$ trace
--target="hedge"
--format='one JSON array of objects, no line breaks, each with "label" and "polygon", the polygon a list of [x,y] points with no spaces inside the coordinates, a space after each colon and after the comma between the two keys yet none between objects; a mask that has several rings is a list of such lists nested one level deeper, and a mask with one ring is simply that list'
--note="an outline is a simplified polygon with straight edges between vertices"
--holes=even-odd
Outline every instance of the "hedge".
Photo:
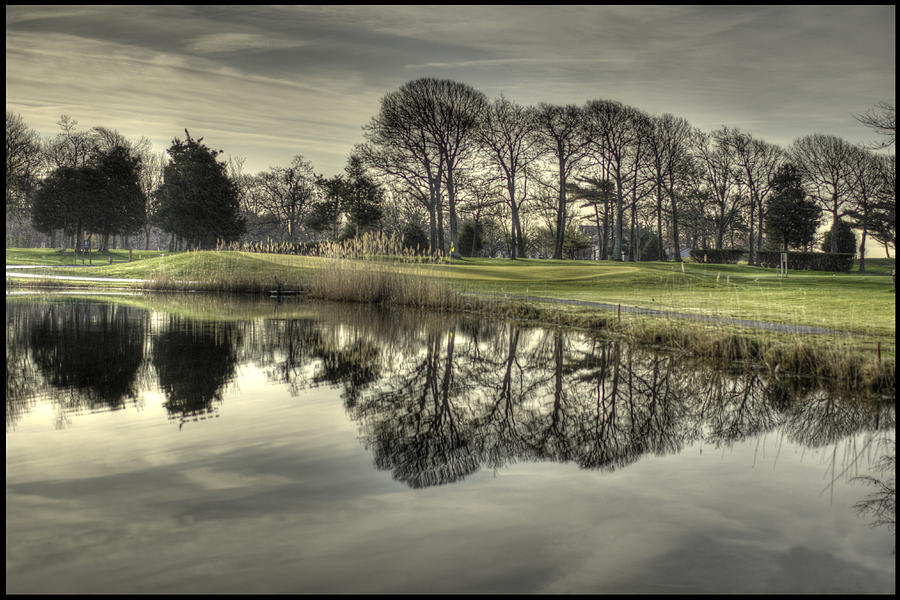
[{"label": "hedge", "polygon": [[[856,254],[839,253],[799,252],[788,252],[787,264],[788,270],[810,270],[827,271],[850,272]],[[779,268],[781,260],[781,252],[759,251],[758,258],[761,266],[773,268]]]}]

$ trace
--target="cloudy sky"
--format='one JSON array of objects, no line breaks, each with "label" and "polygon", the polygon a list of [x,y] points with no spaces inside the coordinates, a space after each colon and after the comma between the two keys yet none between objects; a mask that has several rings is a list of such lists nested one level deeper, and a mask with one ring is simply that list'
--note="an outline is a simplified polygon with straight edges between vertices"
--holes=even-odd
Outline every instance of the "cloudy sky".
[{"label": "cloudy sky", "polygon": [[287,164],[300,153],[326,176],[341,171],[354,144],[362,141],[361,128],[377,111],[380,98],[409,80],[425,76],[463,81],[495,99],[501,94],[520,103],[582,103],[590,99],[614,99],[654,114],[673,113],[708,131],[728,124],[780,145],[810,133],[834,134],[859,143],[876,137],[853,118],[881,101],[894,102],[895,6],[509,6],[60,6],[6,6],[6,107],[44,135],[56,134],[61,113],[69,114],[84,129],[100,124],[134,138],[147,136],[161,152],[186,129],[229,156],[245,158],[245,173]]}]

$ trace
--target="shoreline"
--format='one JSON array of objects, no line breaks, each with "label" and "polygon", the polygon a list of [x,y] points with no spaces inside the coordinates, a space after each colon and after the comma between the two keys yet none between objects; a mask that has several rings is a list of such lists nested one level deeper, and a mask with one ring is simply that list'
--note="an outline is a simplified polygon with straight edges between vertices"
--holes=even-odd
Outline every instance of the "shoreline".
[{"label": "shoreline", "polygon": [[[763,322],[576,300],[483,293],[459,295],[457,303],[452,306],[413,306],[395,303],[398,307],[484,315],[490,318],[503,318],[550,327],[554,326],[581,329],[600,335],[611,335],[639,345],[677,354],[727,370],[764,370],[776,376],[814,377],[833,390],[854,394],[895,394],[895,358],[890,348],[863,348],[864,336],[854,341],[847,332],[773,322]],[[144,285],[126,285],[136,281],[78,276],[18,276],[19,284],[7,273],[7,287],[56,290],[69,294],[100,292],[98,281],[110,281],[109,291],[141,293],[197,293],[270,297],[270,290],[189,289],[189,282],[136,280]],[[310,293],[309,299],[358,303],[360,300],[319,297]],[[832,337],[845,339],[850,346],[835,343]],[[306,294],[294,294],[285,298],[296,299]],[[621,312],[631,316],[623,321]],[[67,286],[63,281],[76,282]]]}]

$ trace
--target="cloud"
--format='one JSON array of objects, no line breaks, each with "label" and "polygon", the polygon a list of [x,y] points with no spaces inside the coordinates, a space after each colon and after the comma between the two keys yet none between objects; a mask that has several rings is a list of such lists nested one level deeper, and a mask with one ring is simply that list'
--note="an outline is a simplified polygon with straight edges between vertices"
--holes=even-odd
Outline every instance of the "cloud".
[{"label": "cloud", "polygon": [[277,38],[264,34],[244,33],[217,33],[204,35],[187,45],[187,50],[203,54],[216,54],[234,52],[244,52],[260,50],[278,50],[290,48],[296,48],[309,44],[300,40]]},{"label": "cloud", "polygon": [[473,60],[450,62],[432,62],[417,64],[409,64],[404,67],[408,69],[421,68],[454,68],[483,66],[528,65],[593,64],[627,64],[635,61],[626,57],[619,58],[545,58],[533,57],[531,58],[505,58]]},{"label": "cloud", "polygon": [[[752,123],[751,133],[778,136],[768,141],[786,143],[800,135],[819,131],[861,140],[871,137],[851,116],[894,96],[895,7],[721,6],[233,6],[199,6],[7,7],[7,106],[44,134],[55,133],[59,112],[68,112],[82,122],[138,131],[155,140],[169,139],[189,123],[200,123],[235,146],[224,150],[246,156],[248,170],[261,169],[275,161],[287,144],[313,160],[321,150],[322,171],[339,172],[363,125],[378,109],[379,98],[411,79],[429,76],[460,80],[494,97],[502,93],[520,103],[580,103],[591,98],[615,99],[653,113],[672,112],[703,128]],[[251,138],[261,145],[264,139],[281,140],[267,151],[260,145],[244,145]]]}]

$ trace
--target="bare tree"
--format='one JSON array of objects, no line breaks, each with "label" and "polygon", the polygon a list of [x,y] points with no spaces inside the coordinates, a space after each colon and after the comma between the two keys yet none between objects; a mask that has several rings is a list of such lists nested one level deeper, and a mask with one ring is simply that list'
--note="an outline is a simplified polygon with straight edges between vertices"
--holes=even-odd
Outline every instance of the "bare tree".
[{"label": "bare tree", "polygon": [[734,226],[735,222],[739,219],[742,207],[742,197],[737,190],[739,179],[736,157],[732,152],[728,140],[732,134],[726,126],[709,134],[697,130],[692,137],[692,148],[702,168],[702,186],[708,190],[712,206],[712,221],[715,227],[715,249],[722,249],[726,232]]},{"label": "bare tree", "polygon": [[[458,255],[458,231],[456,175],[462,163],[475,150],[475,137],[480,119],[487,106],[487,100],[484,94],[465,84],[453,81],[425,78],[411,82],[405,86],[410,92],[423,94],[426,100],[425,107],[432,109],[419,114],[426,117],[423,123],[435,140],[445,166],[444,175],[448,203],[451,255]],[[433,105],[427,100],[430,95]]]},{"label": "bare tree", "polygon": [[7,214],[16,213],[26,209],[28,204],[27,198],[36,184],[42,166],[41,142],[37,132],[27,126],[21,116],[7,111],[6,116],[6,206]]},{"label": "bare tree", "polygon": [[865,247],[867,235],[873,224],[872,220],[883,185],[882,172],[883,166],[878,164],[879,159],[884,158],[874,154],[868,149],[860,146],[854,146],[850,152],[849,161],[851,169],[849,180],[850,188],[851,205],[848,213],[852,220],[855,227],[861,230],[861,236],[859,248],[859,272],[865,272]]},{"label": "bare tree", "polygon": [[[422,78],[408,82],[382,100],[381,111],[368,128],[369,140],[383,146],[399,142],[408,150],[413,150],[421,163],[428,162],[429,172],[436,161],[438,175],[431,185],[433,198],[439,199],[439,186],[443,183],[447,193],[451,254],[457,255],[456,247],[458,234],[456,202],[456,173],[475,148],[475,131],[488,103],[484,94],[465,84],[449,80]],[[437,160],[433,155],[436,150]]]},{"label": "bare tree", "polygon": [[257,183],[261,205],[266,210],[275,215],[286,228],[288,240],[295,241],[299,224],[305,211],[314,197],[316,180],[311,163],[298,154],[292,160],[288,167],[273,167],[257,176]]},{"label": "bare tree", "polygon": [[525,256],[525,242],[522,230],[520,215],[521,207],[526,197],[528,172],[527,168],[536,157],[535,146],[536,138],[532,134],[534,126],[535,112],[533,108],[525,108],[502,97],[491,104],[484,114],[478,133],[479,140],[490,160],[501,172],[505,180],[507,196],[506,201],[510,209],[512,241],[510,258]]},{"label": "bare tree", "polygon": [[427,213],[429,222],[429,248],[434,253],[443,248],[443,237],[439,221],[441,202],[440,183],[442,175],[442,163],[437,156],[429,153],[427,145],[416,144],[410,135],[411,144],[388,145],[384,137],[379,134],[371,137],[378,142],[358,145],[355,150],[367,166],[389,182],[388,185],[415,199]]},{"label": "bare tree", "polygon": [[150,250],[150,241],[157,201],[156,196],[156,191],[163,182],[164,169],[169,157],[165,151],[157,152],[146,151],[142,157],[139,179],[142,190],[147,200],[146,211],[147,217],[144,226],[144,250]]},{"label": "bare tree", "polygon": [[669,199],[669,213],[671,217],[671,231],[674,248],[674,260],[681,262],[680,249],[678,205],[679,195],[676,190],[691,162],[688,146],[691,126],[685,119],[668,114],[652,119],[652,126],[649,130],[649,162],[653,180],[657,187],[656,196],[657,223],[660,247],[664,249],[662,229],[664,207],[663,190]]},{"label": "bare tree", "polygon": [[855,118],[864,125],[871,128],[878,134],[885,137],[882,141],[876,142],[871,145],[871,149],[883,149],[894,145],[895,141],[895,108],[893,104],[886,102],[880,102],[871,109],[862,115],[855,115]]},{"label": "bare tree", "polygon": [[51,168],[66,167],[75,168],[85,166],[95,149],[94,144],[96,139],[87,132],[76,130],[77,122],[68,115],[63,114],[57,123],[62,131],[45,143],[45,160]]},{"label": "bare tree", "polygon": [[876,164],[880,184],[876,202],[872,214],[872,236],[882,244],[889,259],[889,247],[895,244],[896,238],[895,234],[896,226],[896,172],[895,155],[877,155]]},{"label": "bare tree", "polygon": [[556,159],[558,180],[558,200],[556,210],[555,236],[553,258],[558,259],[563,258],[563,244],[567,221],[567,182],[577,166],[586,158],[588,150],[588,141],[585,135],[583,121],[584,111],[576,105],[559,106],[541,102],[535,116],[535,133],[538,137],[538,145],[547,153]]},{"label": "bare tree", "polygon": [[358,147],[357,151],[369,167],[384,174],[401,179],[415,195],[422,201],[429,213],[430,239],[431,252],[444,251],[441,203],[441,187],[445,165],[444,155],[426,127],[427,115],[420,114],[434,109],[434,103],[402,88],[384,96],[381,100],[379,113],[363,128],[363,134],[368,143]]},{"label": "bare tree", "polygon": [[[838,220],[847,214],[851,197],[849,188],[852,175],[851,158],[853,154],[853,146],[842,138],[821,134],[813,134],[794,141],[789,150],[790,159],[797,167],[803,179],[808,194],[818,202],[825,212],[832,213],[832,231],[836,228]],[[831,235],[831,252],[837,252],[838,235]]]},{"label": "bare tree", "polygon": [[749,196],[749,264],[756,264],[757,251],[762,248],[762,242],[765,201],[773,189],[770,183],[782,161],[782,151],[778,146],[764,142],[736,129],[729,129],[725,141],[728,145],[740,172],[740,179],[747,189]]},{"label": "bare tree", "polygon": [[623,236],[627,170],[629,162],[637,164],[635,153],[641,142],[641,131],[638,125],[639,112],[635,109],[619,102],[607,100],[595,100],[587,103],[584,109],[585,136],[589,151],[590,161],[593,166],[603,166],[611,176],[616,188],[615,221],[613,255],[615,260],[623,260]]}]

